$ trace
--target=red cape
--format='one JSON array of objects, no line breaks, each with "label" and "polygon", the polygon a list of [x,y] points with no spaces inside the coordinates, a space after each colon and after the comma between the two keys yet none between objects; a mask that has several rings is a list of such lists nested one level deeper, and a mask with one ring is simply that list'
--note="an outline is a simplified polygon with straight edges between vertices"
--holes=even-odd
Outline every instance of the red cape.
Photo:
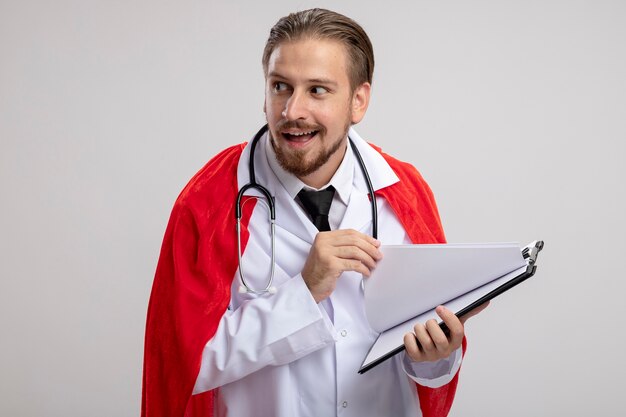
[{"label": "red cape", "polygon": [[[203,348],[215,333],[219,322],[230,301],[232,281],[238,267],[235,226],[234,203],[238,191],[237,166],[245,144],[228,148],[213,158],[191,179],[176,201],[165,233],[148,308],[145,343],[141,417],[210,417],[213,410],[213,391],[191,396],[199,372]],[[399,178],[399,182],[377,191],[377,195],[387,200],[414,243],[445,243],[445,238],[432,192],[417,170],[411,165],[397,160],[374,147],[385,159]],[[416,384],[423,417],[442,417],[448,414],[454,398],[458,377],[458,372],[451,382],[440,388],[432,389]],[[242,222],[242,252],[249,237],[247,225],[255,204],[245,204]]]}]

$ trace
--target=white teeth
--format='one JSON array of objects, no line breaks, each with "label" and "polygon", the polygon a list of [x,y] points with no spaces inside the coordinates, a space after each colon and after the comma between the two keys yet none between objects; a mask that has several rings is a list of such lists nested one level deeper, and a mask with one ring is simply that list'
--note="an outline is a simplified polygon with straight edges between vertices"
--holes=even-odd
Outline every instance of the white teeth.
[{"label": "white teeth", "polygon": [[290,135],[295,136],[302,136],[311,134],[315,131],[308,131],[310,132],[294,133],[289,133]]}]

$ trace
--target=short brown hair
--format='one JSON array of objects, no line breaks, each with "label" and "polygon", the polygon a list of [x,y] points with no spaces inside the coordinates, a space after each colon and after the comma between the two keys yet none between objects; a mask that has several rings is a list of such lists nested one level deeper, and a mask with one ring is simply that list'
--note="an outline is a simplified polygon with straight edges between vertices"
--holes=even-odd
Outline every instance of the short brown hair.
[{"label": "short brown hair", "polygon": [[315,8],[290,14],[280,19],[272,28],[264,49],[262,60],[264,72],[267,76],[269,60],[272,53],[281,43],[309,38],[314,39],[327,39],[339,41],[345,46],[349,57],[349,76],[352,90],[365,82],[372,83],[374,64],[373,47],[367,34],[357,22],[343,15],[326,9]]}]

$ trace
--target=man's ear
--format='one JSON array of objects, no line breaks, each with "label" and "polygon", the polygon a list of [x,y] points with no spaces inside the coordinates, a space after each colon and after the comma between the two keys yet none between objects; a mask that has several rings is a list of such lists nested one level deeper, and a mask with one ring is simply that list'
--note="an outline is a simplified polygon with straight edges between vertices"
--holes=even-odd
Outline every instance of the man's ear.
[{"label": "man's ear", "polygon": [[351,120],[352,124],[356,124],[360,122],[364,116],[367,110],[369,103],[371,91],[371,87],[370,83],[365,82],[357,87],[353,93],[351,105]]}]

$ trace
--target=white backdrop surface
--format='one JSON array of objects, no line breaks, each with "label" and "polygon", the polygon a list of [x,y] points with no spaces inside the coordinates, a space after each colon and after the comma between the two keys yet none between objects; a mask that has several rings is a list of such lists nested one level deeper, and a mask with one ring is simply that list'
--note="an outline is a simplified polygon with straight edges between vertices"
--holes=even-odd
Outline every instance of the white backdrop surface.
[{"label": "white backdrop surface", "polygon": [[623,399],[625,290],[623,266],[626,201],[625,173],[626,109],[626,3],[619,1],[413,1],[399,2],[329,1],[82,1],[0,0],[0,330],[0,415],[13,416],[135,416],[139,414],[145,314],[158,253],[171,206],[183,185],[209,158],[224,147],[248,139],[262,123],[263,79],[259,58],[270,27],[281,15],[317,5],[334,9],[360,21],[372,39],[377,59],[372,104],[358,131],[364,137],[419,168],[434,189],[449,242],[546,240],[537,276],[494,302],[483,314],[467,323],[469,347],[452,416],[617,416],[626,413]]}]

